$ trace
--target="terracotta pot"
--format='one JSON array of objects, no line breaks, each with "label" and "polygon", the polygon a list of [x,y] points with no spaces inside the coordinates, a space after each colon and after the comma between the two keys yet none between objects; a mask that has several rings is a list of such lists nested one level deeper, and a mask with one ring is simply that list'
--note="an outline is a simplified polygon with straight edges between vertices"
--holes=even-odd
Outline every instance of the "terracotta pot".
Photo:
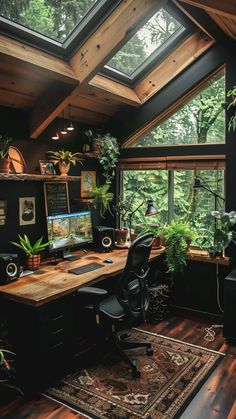
[{"label": "terracotta pot", "polygon": [[152,249],[160,249],[161,247],[161,238],[162,237],[158,236],[154,238],[152,245]]},{"label": "terracotta pot", "polygon": [[128,235],[129,233],[127,229],[115,229],[115,234],[117,245],[125,245],[127,243]]},{"label": "terracotta pot", "polygon": [[10,166],[11,160],[7,158],[0,158],[0,173],[10,173]]},{"label": "terracotta pot", "polygon": [[70,163],[59,162],[59,170],[61,175],[63,176],[67,176],[68,173],[70,169]]},{"label": "terracotta pot", "polygon": [[98,138],[99,139],[93,139],[91,144],[92,152],[97,153],[95,154],[100,154],[101,150],[101,148],[102,140]]},{"label": "terracotta pot", "polygon": [[26,268],[33,271],[39,269],[41,261],[41,255],[39,254],[35,254],[37,255],[28,256],[27,255],[25,264]]}]

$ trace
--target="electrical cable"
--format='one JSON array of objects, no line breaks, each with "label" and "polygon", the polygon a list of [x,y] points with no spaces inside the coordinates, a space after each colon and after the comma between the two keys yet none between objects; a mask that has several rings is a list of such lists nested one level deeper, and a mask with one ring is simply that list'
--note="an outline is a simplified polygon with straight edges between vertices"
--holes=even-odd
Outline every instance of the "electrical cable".
[{"label": "electrical cable", "polygon": [[209,342],[214,341],[215,337],[216,331],[212,330],[215,328],[221,328],[224,326],[222,325],[213,324],[212,326],[205,328],[206,334],[204,337],[204,340],[209,341]]},{"label": "electrical cable", "polygon": [[219,265],[217,262],[216,267],[216,290],[217,302],[219,309],[222,312],[220,313],[224,313],[224,311],[221,304],[220,299],[220,289],[219,272]]}]

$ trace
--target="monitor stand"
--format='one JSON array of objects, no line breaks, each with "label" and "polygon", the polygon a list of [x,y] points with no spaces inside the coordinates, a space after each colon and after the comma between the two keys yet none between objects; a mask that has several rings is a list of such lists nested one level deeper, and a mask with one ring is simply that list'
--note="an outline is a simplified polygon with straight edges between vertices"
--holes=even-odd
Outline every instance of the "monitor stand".
[{"label": "monitor stand", "polygon": [[77,260],[81,258],[78,256],[72,255],[70,251],[70,248],[67,248],[63,250],[63,259],[69,261]]}]

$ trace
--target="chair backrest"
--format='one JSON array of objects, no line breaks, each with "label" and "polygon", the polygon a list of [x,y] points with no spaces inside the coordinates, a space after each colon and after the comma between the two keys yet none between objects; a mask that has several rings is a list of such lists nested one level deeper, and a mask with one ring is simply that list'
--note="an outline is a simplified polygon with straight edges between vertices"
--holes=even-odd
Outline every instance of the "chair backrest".
[{"label": "chair backrest", "polygon": [[126,264],[124,270],[116,284],[116,290],[115,292],[119,302],[122,306],[125,312],[127,319],[130,320],[140,317],[145,321],[145,312],[148,306],[148,301],[147,276],[149,271],[149,267],[148,263],[153,239],[153,233],[146,233],[134,240],[129,249]]}]

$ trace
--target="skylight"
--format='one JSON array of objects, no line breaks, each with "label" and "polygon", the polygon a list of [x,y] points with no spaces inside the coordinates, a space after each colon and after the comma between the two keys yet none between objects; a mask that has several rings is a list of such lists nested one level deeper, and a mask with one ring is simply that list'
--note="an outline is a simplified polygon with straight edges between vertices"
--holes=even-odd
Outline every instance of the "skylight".
[{"label": "skylight", "polygon": [[5,0],[0,2],[0,15],[9,20],[41,34],[61,43],[63,43],[77,26],[81,22],[96,3],[101,3],[101,0],[75,0],[71,1],[59,0],[27,0],[19,1]]},{"label": "skylight", "polygon": [[109,61],[107,65],[129,76],[131,76],[140,66],[146,60],[166,42],[169,38],[178,32],[183,31],[184,27],[173,17],[163,9],[161,9],[125,44],[123,48],[119,50],[117,54]]}]

